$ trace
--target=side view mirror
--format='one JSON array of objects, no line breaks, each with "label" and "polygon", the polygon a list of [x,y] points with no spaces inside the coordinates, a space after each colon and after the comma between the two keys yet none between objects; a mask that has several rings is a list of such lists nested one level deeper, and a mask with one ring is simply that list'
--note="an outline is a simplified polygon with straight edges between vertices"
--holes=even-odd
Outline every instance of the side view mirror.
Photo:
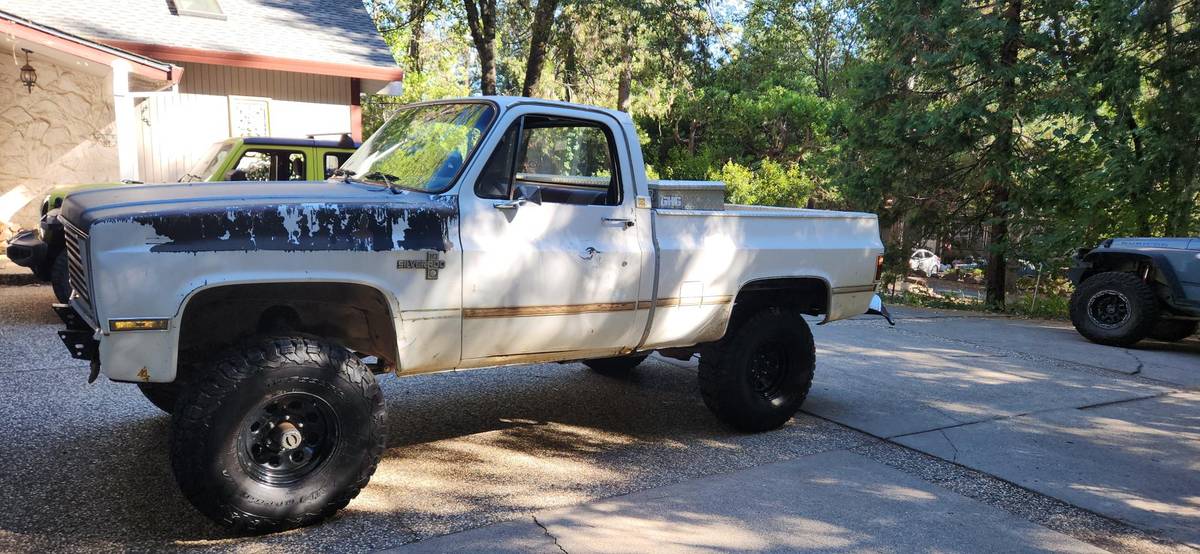
[{"label": "side view mirror", "polygon": [[516,185],[514,192],[515,194],[515,198],[524,200],[537,205],[541,205],[542,201],[542,188],[534,185]]}]

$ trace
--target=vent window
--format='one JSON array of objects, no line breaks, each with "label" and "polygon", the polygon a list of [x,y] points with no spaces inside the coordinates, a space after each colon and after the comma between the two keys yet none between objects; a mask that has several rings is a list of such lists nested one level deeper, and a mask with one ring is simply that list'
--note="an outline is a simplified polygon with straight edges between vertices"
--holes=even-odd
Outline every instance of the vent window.
[{"label": "vent window", "polygon": [[219,4],[218,0],[173,0],[176,15],[187,16],[203,17],[224,20],[226,17]]}]

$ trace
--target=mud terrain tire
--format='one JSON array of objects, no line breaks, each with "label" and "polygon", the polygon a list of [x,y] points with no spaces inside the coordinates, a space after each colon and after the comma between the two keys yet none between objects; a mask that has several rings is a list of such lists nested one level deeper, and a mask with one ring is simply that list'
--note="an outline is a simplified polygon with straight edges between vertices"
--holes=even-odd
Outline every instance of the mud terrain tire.
[{"label": "mud terrain tire", "polygon": [[1078,332],[1092,342],[1113,346],[1129,346],[1146,337],[1151,331],[1158,317],[1159,311],[1158,301],[1151,286],[1134,274],[1125,272],[1104,272],[1085,279],[1077,287],[1071,298],[1069,310],[1072,323]]},{"label": "mud terrain tire", "polygon": [[740,431],[759,432],[778,428],[792,418],[802,405],[811,386],[815,365],[815,350],[813,337],[807,323],[798,311],[771,306],[753,314],[724,338],[700,356],[699,383],[704,402],[721,421]]},{"label": "mud terrain tire", "polygon": [[217,357],[215,362],[196,373],[179,398],[172,423],[171,454],[174,475],[185,497],[202,513],[238,533],[263,533],[298,527],[322,521],[347,505],[369,481],[384,450],[386,424],[384,398],[369,368],[345,348],[310,338],[285,336],[256,339]]}]

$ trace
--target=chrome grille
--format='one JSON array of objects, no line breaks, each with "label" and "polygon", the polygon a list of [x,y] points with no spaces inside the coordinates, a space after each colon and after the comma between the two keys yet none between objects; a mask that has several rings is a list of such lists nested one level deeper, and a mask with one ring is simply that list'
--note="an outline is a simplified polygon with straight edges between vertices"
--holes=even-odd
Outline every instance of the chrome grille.
[{"label": "chrome grille", "polygon": [[88,236],[73,225],[64,221],[65,237],[65,251],[68,257],[68,267],[69,283],[77,296],[90,312],[92,307],[88,275],[87,244]]}]

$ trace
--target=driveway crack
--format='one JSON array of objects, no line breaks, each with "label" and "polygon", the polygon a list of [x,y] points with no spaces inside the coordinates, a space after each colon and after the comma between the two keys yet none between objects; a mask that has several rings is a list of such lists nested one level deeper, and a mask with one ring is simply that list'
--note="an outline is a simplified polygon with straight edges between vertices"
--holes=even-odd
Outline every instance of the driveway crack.
[{"label": "driveway crack", "polygon": [[1135,370],[1128,375],[1137,375],[1141,373],[1144,367],[1144,362],[1135,354],[1131,350],[1127,349],[1121,349],[1123,352],[1131,357],[1137,362],[1137,366]]},{"label": "driveway crack", "polygon": [[959,452],[956,446],[946,433],[944,429],[939,429],[939,432],[946,442],[946,443],[950,445],[953,450],[953,455],[952,462],[957,462],[957,458],[959,454]]},{"label": "driveway crack", "polygon": [[564,554],[568,554],[566,550],[561,546],[558,540],[548,529],[548,528],[539,521],[536,516],[530,516],[535,524],[542,529],[546,536],[552,539],[556,547]]}]

